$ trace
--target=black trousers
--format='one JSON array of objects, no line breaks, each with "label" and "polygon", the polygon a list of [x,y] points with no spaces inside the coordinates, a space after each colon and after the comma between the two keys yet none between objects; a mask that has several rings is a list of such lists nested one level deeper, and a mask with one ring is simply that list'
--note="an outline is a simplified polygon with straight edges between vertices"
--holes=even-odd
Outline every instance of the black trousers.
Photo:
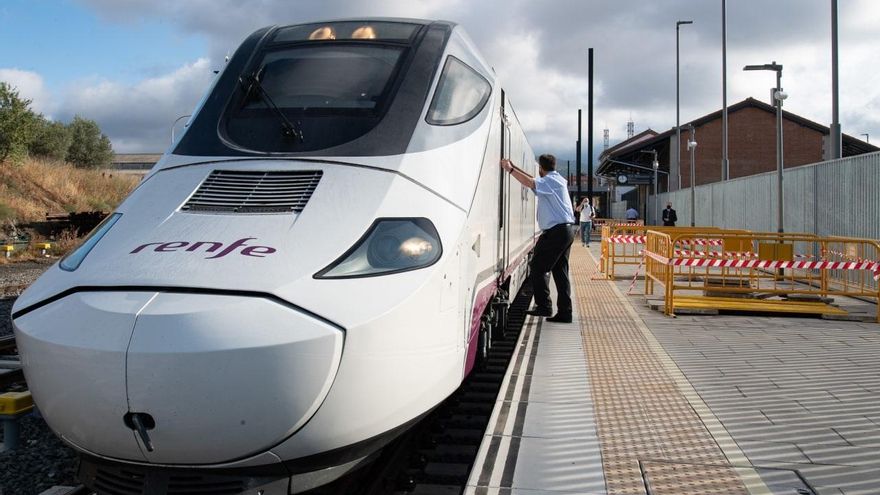
[{"label": "black trousers", "polygon": [[552,304],[548,282],[548,272],[552,273],[556,286],[558,295],[557,306],[559,314],[571,314],[572,310],[570,282],[568,277],[569,267],[569,255],[574,236],[573,227],[568,224],[559,224],[543,232],[537,242],[531,264],[531,280],[535,303],[538,308],[552,310]]}]

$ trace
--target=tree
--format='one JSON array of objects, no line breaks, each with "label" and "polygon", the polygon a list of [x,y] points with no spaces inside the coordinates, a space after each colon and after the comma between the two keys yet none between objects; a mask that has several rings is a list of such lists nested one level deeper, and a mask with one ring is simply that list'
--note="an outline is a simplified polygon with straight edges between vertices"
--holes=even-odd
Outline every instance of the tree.
[{"label": "tree", "polygon": [[95,121],[75,116],[73,120],[68,126],[72,141],[67,153],[66,159],[77,167],[86,168],[99,168],[109,165],[113,157],[112,147],[109,138],[103,134]]},{"label": "tree", "polygon": [[34,156],[40,156],[60,161],[65,160],[72,143],[72,137],[70,129],[61,122],[49,121],[38,115],[36,130],[34,138],[29,147],[29,153]]},{"label": "tree", "polygon": [[0,82],[0,161],[10,158],[14,160],[20,160],[26,156],[29,144],[33,140],[37,124],[37,117],[29,108],[31,101],[20,97],[18,91],[10,85],[4,82]]}]

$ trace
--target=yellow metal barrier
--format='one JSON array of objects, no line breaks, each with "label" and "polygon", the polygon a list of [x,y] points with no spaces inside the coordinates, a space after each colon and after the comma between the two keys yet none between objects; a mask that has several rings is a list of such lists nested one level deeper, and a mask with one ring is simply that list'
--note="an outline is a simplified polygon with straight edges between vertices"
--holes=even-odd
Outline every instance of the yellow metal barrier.
[{"label": "yellow metal barrier", "polygon": [[[748,233],[744,230],[725,230],[714,227],[674,227],[621,225],[619,226],[604,226],[601,231],[602,235],[600,249],[600,271],[610,279],[614,279],[616,265],[641,265],[644,259],[643,252],[648,230],[652,230],[660,232],[677,233],[726,232],[735,232]],[[691,250],[699,251],[703,256],[711,252],[720,251],[714,246],[692,246]]]},{"label": "yellow metal barrier", "polygon": [[[799,233],[755,233],[724,231],[672,232],[651,229],[647,232],[645,250],[645,286],[647,294],[653,294],[655,282],[664,287],[664,312],[671,316],[679,306],[742,309],[750,308],[756,311],[833,314],[846,313],[825,303],[830,295],[870,298],[880,302],[880,243],[876,240],[836,237],[824,237]],[[768,299],[775,296],[783,296],[785,301]],[[875,318],[880,324],[880,304]]]}]

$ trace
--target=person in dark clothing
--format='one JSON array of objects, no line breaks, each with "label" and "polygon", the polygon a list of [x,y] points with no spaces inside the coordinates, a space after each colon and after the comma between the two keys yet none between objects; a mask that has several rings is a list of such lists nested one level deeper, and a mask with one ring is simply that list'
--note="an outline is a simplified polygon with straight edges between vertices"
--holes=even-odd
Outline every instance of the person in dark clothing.
[{"label": "person in dark clothing", "polygon": [[677,216],[676,212],[672,207],[672,203],[667,203],[666,209],[663,210],[662,215],[663,226],[670,226],[674,227],[677,220]]},{"label": "person in dark clothing", "polygon": [[514,165],[510,160],[501,160],[501,166],[512,175],[514,179],[533,191],[537,198],[537,221],[542,233],[538,239],[531,264],[531,279],[536,307],[526,313],[537,316],[552,316],[552,303],[548,286],[547,273],[552,273],[557,289],[557,313],[546,321],[568,323],[572,322],[572,308],[570,284],[568,276],[570,250],[574,239],[574,230],[575,218],[565,179],[556,172],[556,160],[553,155],[545,154],[538,158],[540,176],[536,178]]}]

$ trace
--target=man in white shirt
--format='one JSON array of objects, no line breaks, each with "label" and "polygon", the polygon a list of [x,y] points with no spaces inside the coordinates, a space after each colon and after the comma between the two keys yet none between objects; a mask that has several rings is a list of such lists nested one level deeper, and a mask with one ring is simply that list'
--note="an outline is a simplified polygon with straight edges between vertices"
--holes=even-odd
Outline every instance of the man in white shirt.
[{"label": "man in white shirt", "polygon": [[582,245],[589,248],[590,242],[590,238],[592,227],[592,219],[595,215],[595,211],[590,202],[590,198],[583,198],[579,205],[575,208],[575,212],[580,215],[580,225]]},{"label": "man in white shirt", "polygon": [[513,178],[534,192],[537,198],[537,221],[542,233],[538,239],[531,264],[531,280],[536,307],[526,313],[537,316],[552,316],[552,303],[546,276],[548,272],[552,273],[558,293],[557,313],[547,321],[567,323],[572,322],[572,306],[568,274],[570,249],[574,238],[572,226],[576,222],[565,178],[556,172],[556,160],[553,155],[545,154],[539,157],[539,177],[536,178],[514,165],[510,160],[501,160],[501,166],[511,174]]}]

